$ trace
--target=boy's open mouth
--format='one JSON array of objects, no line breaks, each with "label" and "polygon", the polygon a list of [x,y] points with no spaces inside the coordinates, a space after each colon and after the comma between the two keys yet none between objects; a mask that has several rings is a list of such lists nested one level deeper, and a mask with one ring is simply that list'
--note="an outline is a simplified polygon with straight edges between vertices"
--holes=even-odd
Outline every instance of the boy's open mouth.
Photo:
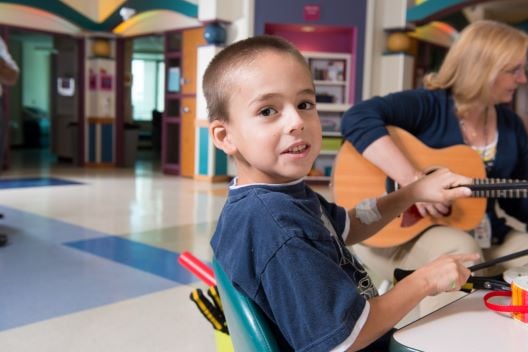
[{"label": "boy's open mouth", "polygon": [[298,154],[303,152],[309,148],[310,147],[306,144],[301,144],[292,147],[286,150],[283,154],[288,153]]}]

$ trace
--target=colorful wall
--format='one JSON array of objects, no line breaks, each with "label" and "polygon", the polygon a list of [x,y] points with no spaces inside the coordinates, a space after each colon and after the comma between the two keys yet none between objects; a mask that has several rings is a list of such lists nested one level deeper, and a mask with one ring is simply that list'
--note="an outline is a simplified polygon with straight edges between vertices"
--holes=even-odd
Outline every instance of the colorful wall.
[{"label": "colorful wall", "polygon": [[[286,1],[282,0],[255,0],[255,34],[264,34],[266,24],[292,24],[343,27],[355,27],[356,31],[355,40],[356,73],[361,73],[364,65],[364,44],[366,22],[367,0],[290,0]],[[363,74],[356,74],[354,91],[355,95],[354,101],[361,101],[362,94]],[[328,45],[328,37],[323,36],[311,36],[311,43],[315,46],[324,47]],[[316,5],[319,9],[319,14],[311,18],[308,13],[305,13],[305,6]]]}]

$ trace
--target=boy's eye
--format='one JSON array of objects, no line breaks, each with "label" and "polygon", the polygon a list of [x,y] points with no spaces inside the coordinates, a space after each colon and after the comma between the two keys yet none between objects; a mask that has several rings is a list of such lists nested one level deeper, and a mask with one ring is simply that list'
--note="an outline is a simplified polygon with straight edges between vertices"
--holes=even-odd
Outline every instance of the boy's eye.
[{"label": "boy's eye", "polygon": [[315,104],[311,102],[306,101],[301,103],[298,106],[298,108],[304,110],[308,110],[312,109],[315,105]]},{"label": "boy's eye", "polygon": [[266,117],[271,116],[276,113],[278,111],[270,107],[267,108],[263,109],[258,113],[261,115]]}]

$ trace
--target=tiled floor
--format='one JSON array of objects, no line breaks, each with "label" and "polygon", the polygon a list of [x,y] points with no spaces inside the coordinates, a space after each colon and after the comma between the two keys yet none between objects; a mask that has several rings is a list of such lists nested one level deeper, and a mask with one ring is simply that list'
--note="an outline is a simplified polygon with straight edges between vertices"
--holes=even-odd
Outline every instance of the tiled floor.
[{"label": "tiled floor", "polygon": [[[177,263],[178,254],[188,250],[204,262],[209,262],[211,255],[209,240],[225,198],[226,184],[214,184],[161,174],[156,163],[138,162],[135,169],[116,168],[112,169],[78,168],[66,163],[42,160],[41,152],[35,155],[14,151],[12,170],[0,174],[0,180],[12,186],[0,188],[0,211],[5,216],[0,222],[0,232],[9,235],[9,245],[0,249],[0,351],[60,352],[65,351],[128,351],[216,351],[213,328],[199,313],[189,296],[193,288],[206,286]],[[324,195],[325,187],[319,189]]]}]

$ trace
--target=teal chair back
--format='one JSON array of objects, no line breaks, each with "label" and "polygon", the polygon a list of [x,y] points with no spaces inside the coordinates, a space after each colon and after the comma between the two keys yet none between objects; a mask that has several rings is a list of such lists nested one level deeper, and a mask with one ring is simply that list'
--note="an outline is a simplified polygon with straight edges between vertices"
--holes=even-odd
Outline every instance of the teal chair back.
[{"label": "teal chair back", "polygon": [[213,258],[213,270],[215,274],[217,285],[233,346],[235,351],[250,352],[272,352],[279,351],[277,342],[266,316],[256,304],[235,288],[217,261]]}]

